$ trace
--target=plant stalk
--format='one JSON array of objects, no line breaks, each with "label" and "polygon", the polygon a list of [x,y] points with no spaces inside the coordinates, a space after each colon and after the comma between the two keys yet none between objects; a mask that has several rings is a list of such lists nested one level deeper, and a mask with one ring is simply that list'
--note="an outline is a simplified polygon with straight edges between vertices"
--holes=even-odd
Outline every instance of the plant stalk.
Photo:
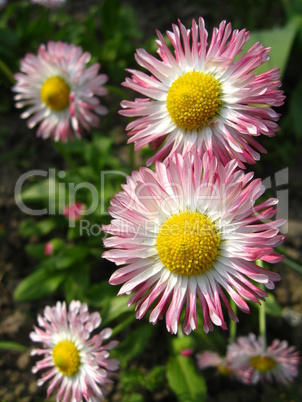
[{"label": "plant stalk", "polygon": [[14,86],[16,82],[16,81],[12,72],[8,66],[0,59],[0,69],[3,73]]},{"label": "plant stalk", "polygon": [[[235,321],[231,320],[230,321],[229,336],[231,341],[234,341],[236,337],[237,331],[237,324]],[[234,313],[237,315],[237,306],[232,298],[230,300],[230,305]]]},{"label": "plant stalk", "polygon": [[[264,344],[264,348],[266,348],[267,344],[267,338],[266,319],[266,308],[265,303],[263,300],[259,307],[259,334],[263,339]],[[257,260],[256,262],[258,266],[262,267],[263,269],[264,265],[263,262],[261,260]],[[263,290],[264,290],[264,286],[262,285],[258,286]]]}]

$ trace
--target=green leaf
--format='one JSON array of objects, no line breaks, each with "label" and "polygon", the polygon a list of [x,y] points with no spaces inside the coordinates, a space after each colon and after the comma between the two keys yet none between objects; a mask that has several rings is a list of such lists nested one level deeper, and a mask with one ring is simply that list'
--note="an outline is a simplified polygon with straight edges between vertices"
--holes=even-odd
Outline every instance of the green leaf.
[{"label": "green leaf", "polygon": [[163,366],[155,366],[144,376],[144,380],[145,386],[150,392],[154,392],[157,389],[163,384],[165,377],[165,367]]},{"label": "green leaf", "polygon": [[202,402],[206,400],[206,393],[207,393],[205,380],[201,374],[197,372],[191,359],[180,355],[176,356],[171,356],[167,364],[167,371],[166,373],[168,381],[169,386],[175,394],[180,402]]},{"label": "green leaf", "polygon": [[106,137],[97,135],[93,137],[93,142],[86,147],[86,154],[85,158],[89,164],[99,176],[100,171],[108,169],[124,169],[124,167],[121,163],[119,159],[115,158],[112,151],[112,144],[113,142],[111,138]]},{"label": "green leaf", "polygon": [[[275,297],[272,293],[268,293],[268,296],[265,301],[265,310],[266,314],[279,317],[282,315],[282,311],[281,307],[277,301]],[[257,307],[260,308],[261,306],[257,304]]]},{"label": "green leaf", "polygon": [[146,325],[137,328],[131,331],[128,335],[126,339],[122,342],[111,353],[113,355],[120,359],[122,367],[126,367],[129,360],[137,356],[142,353],[146,346],[154,330],[154,327],[150,325]]},{"label": "green leaf", "polygon": [[119,19],[118,17],[120,10],[120,0],[104,0],[100,9],[100,17],[101,19],[103,32],[106,39],[110,38],[112,35],[112,28],[115,27]]},{"label": "green leaf", "polygon": [[247,51],[252,45],[259,41],[266,47],[271,47],[269,54],[269,60],[257,69],[257,73],[262,73],[266,71],[270,70],[274,68],[280,68],[280,73],[283,74],[285,70],[294,40],[299,28],[299,22],[291,23],[283,27],[269,30],[257,31],[251,32],[250,39],[244,47],[242,51]]},{"label": "green leaf", "polygon": [[38,236],[38,237],[47,235],[55,229],[57,229],[61,227],[61,221],[58,219],[52,218],[44,219],[38,222],[31,218],[28,218],[23,221],[20,226],[19,231],[21,236],[26,237]]},{"label": "green leaf", "polygon": [[26,249],[27,254],[28,254],[38,259],[46,258],[45,257],[45,244],[28,244],[25,249]]},{"label": "green leaf", "polygon": [[[58,190],[58,184],[54,178],[50,177],[47,179],[41,179],[41,175],[37,173],[31,177],[39,176],[39,181],[35,183],[26,185],[26,180],[25,183],[26,187],[22,188],[21,194],[17,194],[17,201],[21,201],[25,203],[27,202],[40,201],[44,201],[49,199],[53,199]],[[43,173],[43,177],[47,177],[47,171],[40,171]]]},{"label": "green leaf", "polygon": [[89,285],[89,267],[85,267],[82,264],[74,267],[71,271],[70,269],[68,275],[64,283],[64,288],[65,298],[68,303],[74,299],[78,299],[82,300],[84,293],[86,289]]},{"label": "green leaf", "polygon": [[109,284],[108,281],[103,281],[90,286],[85,295],[85,300],[89,305],[100,308],[104,309],[105,307],[109,305],[110,301],[111,300],[116,297],[116,288]]},{"label": "green leaf", "polygon": [[43,269],[43,268],[34,272],[25,278],[17,287],[14,293],[14,298],[18,301],[28,301],[37,300],[44,297],[48,296],[55,292],[64,280],[66,276],[65,271],[64,273],[48,269]]},{"label": "green leaf", "polygon": [[289,257],[285,257],[285,258],[282,263],[286,265],[297,273],[301,275],[302,275],[302,263],[294,260]]},{"label": "green leaf", "polygon": [[28,348],[23,345],[15,342],[7,341],[0,341],[0,349],[16,350],[21,351],[26,351],[27,349]]},{"label": "green leaf", "polygon": [[299,139],[299,141],[302,137],[302,112],[301,114],[302,106],[302,80],[300,80],[297,84],[291,95],[290,99],[289,108],[289,113],[290,123],[295,133]]},{"label": "green leaf", "polygon": [[128,305],[129,296],[124,295],[116,297],[115,297],[110,300],[108,305],[107,306],[107,307],[103,313],[103,325],[107,325],[112,321],[116,319],[122,315],[122,314],[132,312],[134,311],[134,306],[128,307],[127,303]]},{"label": "green leaf", "polygon": [[124,396],[122,400],[122,402],[144,402],[144,399],[142,395],[137,393],[132,393],[134,394]]},{"label": "green leaf", "polygon": [[173,338],[172,346],[175,354],[179,354],[183,349],[188,349],[193,347],[193,338],[188,336],[180,336],[182,337]]},{"label": "green leaf", "polygon": [[[138,389],[142,387],[144,382],[144,376],[141,370],[137,368],[133,369],[129,369],[125,370],[121,373],[121,383],[122,393],[129,394]],[[125,398],[126,401],[129,398]]]},{"label": "green leaf", "polygon": [[[71,247],[65,244],[61,239],[57,238],[53,238],[47,243],[51,243],[53,248],[53,253],[50,255],[45,255],[45,249],[46,243],[32,244],[27,244],[25,248],[27,253],[33,257],[39,260],[46,260],[41,262],[40,267],[55,267],[63,268],[68,267],[76,261],[85,259],[88,253],[88,249],[80,246],[73,246]],[[77,250],[79,247],[84,249],[81,253]]]}]

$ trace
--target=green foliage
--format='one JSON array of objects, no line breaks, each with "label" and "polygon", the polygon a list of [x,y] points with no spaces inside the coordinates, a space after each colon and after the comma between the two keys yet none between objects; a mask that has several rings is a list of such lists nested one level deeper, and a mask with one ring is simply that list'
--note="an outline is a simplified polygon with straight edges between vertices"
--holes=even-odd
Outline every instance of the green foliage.
[{"label": "green foliage", "polygon": [[283,262],[286,266],[290,267],[292,270],[301,275],[302,275],[302,262],[299,262],[289,257],[286,257]]},{"label": "green foliage", "polygon": [[129,297],[124,295],[125,296],[122,296],[111,298],[109,302],[103,312],[103,321],[105,325],[106,325],[113,320],[114,320],[120,317],[123,313],[127,313],[131,312],[131,314],[134,314],[134,307],[128,308],[127,304]]},{"label": "green foliage", "polygon": [[144,402],[144,400],[143,395],[136,393],[135,393],[128,395],[124,395],[122,401],[120,402]]},{"label": "green foliage", "polygon": [[288,120],[288,126],[292,126],[289,129],[295,133],[298,140],[301,140],[302,136],[302,116],[301,112],[302,108],[302,80],[298,81],[296,86],[292,93],[291,97],[289,101],[289,112],[287,116],[286,116]]},{"label": "green foliage", "polygon": [[153,392],[160,388],[164,384],[165,367],[161,366],[157,366],[146,373],[139,369],[129,369],[124,372],[121,377],[121,385],[123,392],[123,402],[133,401],[144,401],[142,393],[138,393],[139,390],[143,391],[145,389],[151,392]]},{"label": "green foliage", "polygon": [[206,384],[204,379],[202,375],[196,371],[196,369],[191,359],[180,355],[171,356],[167,364],[167,369],[166,374],[168,381],[169,386],[176,395],[179,401],[180,402],[202,402],[206,400]]},{"label": "green foliage", "polygon": [[264,64],[257,69],[257,73],[261,73],[270,70],[274,68],[279,68],[282,75],[284,74],[288,61],[293,43],[298,31],[300,27],[300,21],[296,21],[281,28],[275,28],[270,30],[258,31],[251,32],[250,39],[243,50],[245,51],[249,49],[255,42],[260,42],[266,47],[271,48],[269,55],[269,60]]},{"label": "green foliage", "polygon": [[[125,168],[118,159],[112,155],[112,139],[99,135],[93,135],[90,142],[84,142],[79,140],[66,144],[60,144],[58,150],[71,162],[71,167],[62,171],[53,168],[42,173],[35,172],[22,185],[21,191],[17,198],[19,205],[24,205],[34,211],[38,210],[42,213],[38,218],[30,217],[23,220],[20,227],[20,235],[32,241],[26,248],[28,253],[39,261],[35,271],[22,281],[16,289],[15,296],[18,300],[36,300],[46,295],[50,295],[59,290],[63,292],[67,300],[74,298],[84,298],[91,283],[90,272],[93,267],[99,266],[102,249],[101,234],[100,227],[109,220],[106,213],[109,202],[115,192],[120,191],[120,183],[125,180]],[[112,320],[128,310],[125,298],[115,298],[111,292],[110,301],[104,308],[104,320],[108,316]],[[69,222],[63,215],[63,210],[66,205],[72,204],[76,201],[82,202],[91,213],[85,215],[86,211],[81,219]],[[44,249],[47,240],[53,243],[53,255],[45,255]],[[43,286],[38,282],[43,279]],[[105,271],[103,276],[108,277]]]},{"label": "green foliage", "polygon": [[149,323],[148,325],[144,325],[132,330],[124,341],[119,344],[115,351],[119,356],[121,360],[121,366],[126,367],[130,359],[132,359],[137,356],[141,354],[144,350],[154,330],[154,329]]},{"label": "green foliage", "polygon": [[[266,314],[273,316],[280,317],[282,314],[282,309],[275,297],[272,293],[268,293],[268,295],[264,303],[265,303],[265,310]],[[256,304],[259,310],[261,307],[260,305]]]},{"label": "green foliage", "polygon": [[302,16],[302,4],[300,0],[284,0],[283,2],[288,18],[294,18],[298,15]]},{"label": "green foliage", "polygon": [[32,218],[26,218],[28,219],[24,219],[20,226],[20,232],[21,236],[25,237],[32,237],[36,236],[40,237],[45,236],[49,234],[55,229],[61,228],[61,224],[58,219],[50,218],[45,219],[37,222]]},{"label": "green foliage", "polygon": [[40,269],[27,276],[17,287],[14,293],[14,296],[17,301],[30,301],[37,300],[41,298],[46,297],[54,293],[59,287],[62,283],[66,277],[66,272],[61,272],[57,270],[49,268],[40,268]]},{"label": "green foliage", "polygon": [[26,347],[18,343],[9,341],[0,341],[0,349],[12,350],[17,351],[26,351],[27,349]]}]

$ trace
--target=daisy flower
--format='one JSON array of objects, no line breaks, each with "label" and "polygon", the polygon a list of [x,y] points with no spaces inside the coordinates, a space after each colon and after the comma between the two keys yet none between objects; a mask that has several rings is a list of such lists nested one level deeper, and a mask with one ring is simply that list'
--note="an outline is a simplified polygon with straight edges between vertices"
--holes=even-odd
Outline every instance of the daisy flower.
[{"label": "daisy flower", "polygon": [[50,8],[56,8],[64,4],[66,0],[31,0],[32,5],[33,4],[36,4],[43,5]]},{"label": "daisy flower", "polygon": [[39,327],[34,327],[34,331],[30,335],[31,341],[42,343],[44,347],[32,351],[32,355],[44,355],[43,359],[37,362],[33,369],[33,373],[46,369],[47,370],[38,381],[39,387],[50,380],[46,397],[49,397],[55,388],[57,392],[56,401],[66,402],[71,401],[78,402],[83,400],[91,402],[96,402],[104,399],[107,387],[112,381],[108,378],[112,372],[118,369],[119,361],[109,358],[109,350],[116,346],[118,342],[114,340],[104,346],[102,342],[111,336],[112,330],[107,328],[91,337],[91,333],[100,326],[101,320],[100,314],[96,312],[89,315],[87,304],[72,300],[67,311],[65,302],[57,302],[56,307],[45,306],[44,316],[38,316]]},{"label": "daisy flower", "polygon": [[276,122],[280,116],[270,107],[283,105],[283,92],[277,89],[280,85],[278,68],[256,76],[254,70],[268,60],[269,49],[258,42],[239,58],[238,56],[249,37],[249,33],[245,29],[232,31],[231,24],[223,21],[218,28],[214,28],[212,38],[209,47],[207,41],[208,35],[202,17],[197,23],[193,20],[191,29],[187,29],[179,20],[179,26],[172,24],[172,32],[166,31],[174,52],[169,49],[162,34],[157,30],[158,60],[143,49],[138,49],[135,55],[137,63],[152,75],[136,70],[128,70],[132,77],[126,79],[123,85],[145,96],[131,101],[123,101],[120,113],[125,116],[137,118],[127,126],[131,136],[128,142],[135,144],[135,149],[139,149],[149,143],[157,153],[147,161],[148,166],[157,160],[166,160],[175,152],[182,153],[211,150],[224,164],[235,158],[241,167],[246,163],[255,163],[260,157],[259,153],[266,150],[254,139],[260,134],[272,137],[279,128]]},{"label": "daisy flower", "polygon": [[65,141],[71,138],[73,134],[79,137],[84,130],[88,130],[92,127],[97,127],[99,123],[99,115],[107,114],[107,109],[101,105],[97,96],[101,96],[107,93],[103,85],[107,80],[107,76],[103,74],[98,74],[100,65],[96,63],[86,68],[91,56],[87,51],[83,53],[82,48],[71,44],[49,41],[46,46],[42,44],[38,51],[38,55],[27,54],[21,62],[20,73],[15,74],[17,84],[12,88],[17,94],[15,98],[17,108],[29,107],[21,114],[21,118],[29,118],[27,127],[32,128],[38,125],[37,136],[44,138],[51,137],[56,141],[60,140]]},{"label": "daisy flower", "polygon": [[153,324],[165,316],[167,329],[171,333],[177,332],[181,314],[184,308],[183,333],[188,334],[197,327],[196,312],[196,304],[199,299],[203,312],[205,333],[213,329],[213,324],[227,329],[222,310],[221,300],[225,305],[232,320],[238,320],[227,301],[226,292],[244,312],[249,312],[249,307],[243,298],[255,302],[266,297],[266,293],[255,285],[251,280],[264,284],[269,289],[274,288],[274,282],[280,279],[279,275],[256,265],[253,261],[258,259],[274,263],[283,259],[272,249],[283,241],[284,236],[277,234],[284,220],[269,221],[275,213],[276,199],[270,199],[257,205],[256,201],[266,190],[259,179],[251,181],[252,173],[245,174],[240,170],[236,170],[237,162],[232,160],[224,168],[211,153],[205,153],[202,160],[197,153],[184,158],[178,153],[173,157],[167,166],[159,161],[155,164],[155,173],[146,167],[132,173],[122,191],[113,198],[109,212],[113,218],[110,224],[102,227],[103,231],[114,236],[104,239],[104,246],[111,249],[103,253],[103,257],[119,265],[126,265],[115,271],[109,280],[112,285],[123,284],[118,294],[132,294],[129,300],[129,306],[136,302],[136,315],[139,320],[151,307],[150,320]]},{"label": "daisy flower", "polygon": [[298,374],[298,366],[300,359],[299,354],[292,345],[289,348],[287,341],[282,341],[275,339],[272,344],[266,348],[262,337],[256,337],[253,333],[245,337],[239,337],[236,341],[229,345],[227,353],[227,358],[231,363],[230,365],[236,374],[237,379],[246,384],[255,384],[261,381],[271,381],[274,379],[279,383],[284,383],[291,382]]}]

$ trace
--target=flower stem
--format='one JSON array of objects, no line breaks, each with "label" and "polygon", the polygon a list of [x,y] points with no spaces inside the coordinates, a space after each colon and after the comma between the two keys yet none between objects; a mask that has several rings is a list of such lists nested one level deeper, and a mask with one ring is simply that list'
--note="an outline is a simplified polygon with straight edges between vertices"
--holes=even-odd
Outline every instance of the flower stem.
[{"label": "flower stem", "polygon": [[[264,300],[260,305],[259,308],[259,334],[263,339],[265,349],[267,344],[266,323],[266,308]],[[261,260],[257,260],[257,265],[263,268],[264,266],[263,262]],[[264,286],[262,285],[259,286],[259,287],[264,290]]]},{"label": "flower stem", "polygon": [[[230,321],[230,327],[229,332],[230,340],[233,341],[234,341],[236,337],[237,327],[237,323],[235,321],[231,320]],[[237,315],[237,306],[231,297],[230,301],[230,305],[235,314]]]},{"label": "flower stem", "polygon": [[112,337],[113,337],[119,333],[121,331],[128,326],[134,321],[135,321],[135,315],[131,314],[130,313],[129,317],[128,317],[114,328],[112,332]]},{"label": "flower stem", "polygon": [[0,69],[3,73],[13,85],[17,82],[16,81],[12,72],[8,66],[0,59]]},{"label": "flower stem", "polygon": [[263,339],[264,341],[264,346],[266,349],[266,317],[265,306],[265,302],[262,302],[259,308],[259,333]]},{"label": "flower stem", "polygon": [[114,94],[118,96],[122,99],[128,99],[128,96],[126,92],[121,89],[120,88],[109,85],[105,85],[104,87],[109,91],[107,92]]},{"label": "flower stem", "polygon": [[135,168],[135,153],[133,144],[128,144],[130,145],[129,148],[129,163],[130,171],[132,172]]}]

